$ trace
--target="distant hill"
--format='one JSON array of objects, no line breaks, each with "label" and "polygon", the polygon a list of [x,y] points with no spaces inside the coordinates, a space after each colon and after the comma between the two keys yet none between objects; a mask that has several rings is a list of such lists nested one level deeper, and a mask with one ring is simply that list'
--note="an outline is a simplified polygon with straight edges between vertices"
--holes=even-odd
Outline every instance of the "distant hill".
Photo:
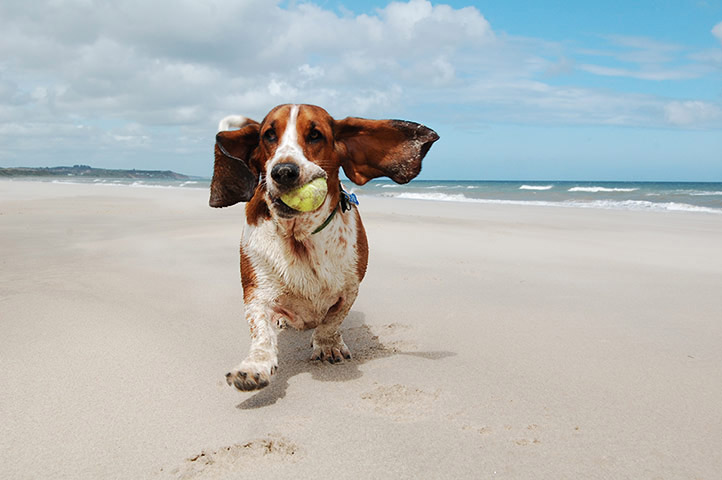
[{"label": "distant hill", "polygon": [[120,178],[143,179],[168,179],[185,180],[195,178],[171,171],[143,170],[138,170],[134,169],[130,170],[94,168],[86,165],[73,165],[75,166],[41,167],[22,167],[0,168],[0,177],[37,177],[74,176],[94,178]]}]

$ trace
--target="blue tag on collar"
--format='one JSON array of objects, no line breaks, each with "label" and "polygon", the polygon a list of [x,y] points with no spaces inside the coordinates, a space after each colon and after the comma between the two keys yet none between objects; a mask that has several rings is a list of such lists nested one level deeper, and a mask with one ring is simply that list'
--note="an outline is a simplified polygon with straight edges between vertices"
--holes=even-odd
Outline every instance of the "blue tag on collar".
[{"label": "blue tag on collar", "polygon": [[359,204],[356,194],[347,192],[341,188],[341,208],[343,213],[351,209],[351,205],[355,205],[358,206]]}]

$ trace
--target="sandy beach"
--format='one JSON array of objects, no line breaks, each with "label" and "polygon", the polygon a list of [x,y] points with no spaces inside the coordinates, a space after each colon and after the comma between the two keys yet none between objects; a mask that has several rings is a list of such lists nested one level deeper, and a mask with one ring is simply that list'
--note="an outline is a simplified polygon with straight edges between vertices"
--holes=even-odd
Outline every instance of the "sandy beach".
[{"label": "sandy beach", "polygon": [[337,366],[310,361],[310,332],[281,332],[279,370],[270,387],[255,393],[241,393],[227,386],[223,375],[248,352],[248,330],[242,315],[238,247],[243,221],[243,208],[210,209],[205,189],[143,188],[0,180],[0,477],[10,479],[315,478],[720,479],[722,458],[722,216],[702,213],[648,212],[451,203],[362,197],[360,206],[371,246],[369,269],[358,299],[344,325],[344,337],[355,358]]}]

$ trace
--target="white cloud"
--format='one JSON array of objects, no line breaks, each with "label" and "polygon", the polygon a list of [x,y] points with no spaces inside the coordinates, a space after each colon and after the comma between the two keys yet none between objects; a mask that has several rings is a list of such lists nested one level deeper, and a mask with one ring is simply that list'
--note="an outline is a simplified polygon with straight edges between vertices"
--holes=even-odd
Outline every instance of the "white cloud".
[{"label": "white cloud", "polygon": [[547,62],[543,70],[544,74],[550,76],[557,76],[564,75],[572,73],[575,67],[575,62],[571,59],[565,56],[563,56],[557,60],[553,62]]},{"label": "white cloud", "polygon": [[722,110],[719,106],[707,102],[697,101],[671,101],[665,107],[665,118],[670,124],[680,126],[702,125],[719,120],[722,116]]},{"label": "white cloud", "polygon": [[721,43],[722,41],[722,22],[718,22],[712,29],[712,33]]},{"label": "white cloud", "polygon": [[625,35],[609,35],[605,37],[609,41],[611,45],[625,49],[617,54],[620,59],[631,62],[651,64],[663,63],[672,60],[675,54],[683,50],[681,45],[664,42],[660,42],[646,37],[642,37]]},{"label": "white cloud", "polygon": [[[474,8],[455,9],[423,0],[393,3],[371,15],[341,16],[310,3],[284,9],[276,2],[247,0],[230,4],[217,0],[208,2],[147,2],[143,3],[49,2],[37,5],[43,16],[30,16],[20,2],[4,2],[0,9],[0,25],[8,41],[1,43],[0,52],[11,66],[6,83],[30,75],[37,78],[38,88],[57,91],[52,104],[56,114],[122,118],[131,121],[164,124],[186,118],[190,122],[216,124],[210,116],[229,107],[258,116],[279,101],[304,101],[311,97],[332,102],[329,109],[344,110],[343,96],[396,99],[401,96],[386,93],[389,85],[400,84],[410,87],[438,86],[454,81],[454,53],[483,47],[494,39],[488,21]],[[358,104],[369,108],[381,106],[383,102],[363,101]],[[34,114],[43,116],[40,102],[36,102]],[[371,110],[341,114],[374,114]],[[0,96],[8,89],[0,87]],[[385,104],[390,111],[394,104]]]},{"label": "white cloud", "polygon": [[688,52],[683,45],[661,42],[644,37],[616,35],[601,36],[607,43],[607,47],[600,49],[579,49],[577,53],[589,57],[599,57],[595,63],[585,62],[580,64],[577,68],[582,71],[596,75],[610,77],[616,77],[652,81],[675,81],[697,79],[713,73],[714,67],[712,59],[715,55],[714,51],[702,51]]},{"label": "white cloud", "polygon": [[694,69],[687,68],[673,69],[660,69],[656,68],[641,70],[635,70],[624,68],[619,68],[588,64],[582,64],[577,67],[581,70],[590,73],[603,76],[620,77],[632,78],[642,80],[660,81],[669,80],[680,80],[698,78],[706,73],[696,68]]},{"label": "white cloud", "polygon": [[321,79],[325,74],[324,69],[320,67],[313,67],[308,64],[302,64],[298,69],[299,73],[304,77],[306,83],[309,81],[317,81]]},{"label": "white cloud", "polygon": [[298,90],[284,81],[280,81],[276,79],[272,79],[269,83],[268,87],[268,91],[271,96],[278,97],[281,99],[290,97],[294,97],[298,95]]}]

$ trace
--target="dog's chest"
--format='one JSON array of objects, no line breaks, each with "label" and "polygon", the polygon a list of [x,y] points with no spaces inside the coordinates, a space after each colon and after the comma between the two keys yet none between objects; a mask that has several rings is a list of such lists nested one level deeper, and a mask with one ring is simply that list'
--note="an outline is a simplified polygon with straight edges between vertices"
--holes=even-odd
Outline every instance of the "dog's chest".
[{"label": "dog's chest", "polygon": [[249,253],[261,288],[265,289],[269,295],[291,295],[310,300],[323,308],[327,308],[327,303],[335,303],[339,295],[350,283],[358,282],[356,275],[357,252],[355,247],[357,222],[355,212],[349,212],[338,218],[322,231],[306,237],[300,241],[291,236],[285,237],[278,234],[278,230],[272,222],[268,222],[253,229],[244,241],[244,250]]}]

